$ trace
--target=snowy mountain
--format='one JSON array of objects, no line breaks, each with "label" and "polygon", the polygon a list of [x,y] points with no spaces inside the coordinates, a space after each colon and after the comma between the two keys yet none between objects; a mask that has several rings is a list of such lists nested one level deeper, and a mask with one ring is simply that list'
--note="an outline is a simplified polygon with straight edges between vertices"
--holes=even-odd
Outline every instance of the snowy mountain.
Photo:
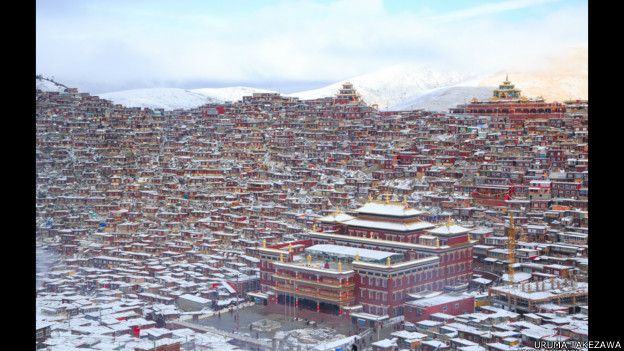
[{"label": "snowy mountain", "polygon": [[115,103],[130,107],[164,108],[166,110],[195,108],[210,103],[219,103],[227,101],[236,101],[241,100],[243,96],[246,96],[261,92],[271,92],[273,91],[246,87],[228,87],[224,88],[206,88],[189,90],[176,88],[159,88],[137,89],[98,94],[101,98],[110,100]]},{"label": "snowy mountain", "polygon": [[188,90],[176,88],[150,88],[148,89],[137,89],[98,94],[100,98],[106,99],[125,106],[130,107],[164,108],[165,110],[182,109],[189,109],[210,103],[217,103],[221,101],[199,93]]},{"label": "snowy mountain", "polygon": [[433,89],[414,98],[403,101],[400,103],[389,107],[389,109],[394,111],[420,109],[435,111],[442,111],[446,112],[450,108],[463,103],[467,102],[474,97],[478,99],[486,99],[492,96],[492,91],[495,87],[481,87],[459,86],[453,86]]},{"label": "snowy mountain", "polygon": [[[334,96],[345,81],[351,82],[367,104],[376,104],[382,110],[424,109],[438,111],[445,111],[472,98],[485,99],[491,97],[493,91],[505,78],[508,73],[510,81],[528,97],[542,96],[548,101],[562,101],[568,99],[586,99],[588,95],[588,87],[587,48],[576,48],[561,53],[560,56],[548,59],[542,67],[531,69],[512,69],[478,76],[468,73],[462,73],[424,64],[404,64],[387,67],[371,73],[350,78],[321,88],[287,94],[305,100]],[[204,104],[239,100],[254,93],[274,92],[269,90],[238,86],[236,87],[192,89],[164,88],[142,89],[129,90],[98,94],[102,98],[127,106],[173,109],[186,109],[198,107]],[[66,87],[50,79],[37,76],[37,87],[47,91],[63,91]]]},{"label": "snowy mountain", "polygon": [[386,109],[417,97],[436,88],[452,86],[473,77],[454,71],[445,71],[428,66],[416,64],[403,64],[384,68],[374,72],[345,80],[317,89],[292,93],[286,96],[294,96],[303,99],[314,99],[329,96],[334,96],[343,83],[349,81],[360,94],[365,102],[378,105],[380,109]]},{"label": "snowy mountain", "polygon": [[190,91],[192,91],[209,97],[215,99],[222,101],[231,101],[233,102],[241,100],[245,96],[250,96],[254,93],[274,93],[274,91],[248,87],[244,87],[238,86],[236,87],[214,88],[208,88],[194,89]]},{"label": "snowy mountain", "polygon": [[586,48],[573,48],[563,52],[557,57],[550,58],[540,68],[526,69],[512,69],[479,76],[435,69],[425,65],[399,65],[386,68],[372,73],[351,78],[322,88],[289,94],[304,99],[313,99],[328,96],[334,96],[345,81],[350,81],[368,104],[378,104],[380,110],[389,110],[426,109],[436,111],[445,111],[472,98],[485,99],[492,96],[492,90],[504,81],[506,73],[515,86],[522,90],[523,95],[530,97],[542,96],[548,101],[561,101],[569,99],[586,99],[588,95],[588,60]]},{"label": "snowy mountain", "polygon": [[40,75],[36,76],[36,89],[47,92],[64,92],[67,87],[68,86],[66,86],[55,81],[51,78],[44,77],[44,76]]},{"label": "snowy mountain", "polygon": [[534,97],[541,96],[547,101],[562,101],[570,99],[588,99],[588,53],[586,48],[573,48],[563,52],[557,57],[551,58],[546,64],[541,67],[530,70],[510,70],[507,72],[499,72],[483,79],[479,82],[479,86],[496,86],[504,80],[506,74],[509,74],[509,80],[518,88],[522,90],[522,94],[529,97]]}]

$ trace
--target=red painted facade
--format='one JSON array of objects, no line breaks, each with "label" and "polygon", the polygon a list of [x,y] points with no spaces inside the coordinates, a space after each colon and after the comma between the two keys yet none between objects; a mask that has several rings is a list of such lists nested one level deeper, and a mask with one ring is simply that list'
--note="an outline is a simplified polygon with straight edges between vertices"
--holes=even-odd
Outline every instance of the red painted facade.
[{"label": "red painted facade", "polygon": [[405,304],[405,320],[414,323],[424,320],[430,319],[431,314],[442,313],[452,315],[459,315],[467,313],[473,313],[475,309],[474,297],[470,296],[461,298],[453,299],[449,302],[431,305],[431,306],[418,305],[418,300],[414,301],[414,303],[410,302]]}]

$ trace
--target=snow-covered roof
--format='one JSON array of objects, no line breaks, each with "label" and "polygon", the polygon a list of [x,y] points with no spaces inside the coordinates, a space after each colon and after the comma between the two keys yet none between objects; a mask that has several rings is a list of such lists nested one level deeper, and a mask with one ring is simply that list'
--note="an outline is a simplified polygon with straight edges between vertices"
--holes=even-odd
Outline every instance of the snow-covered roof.
[{"label": "snow-covered roof", "polygon": [[391,333],[392,336],[404,339],[422,339],[428,337],[426,336],[428,335],[417,332],[412,332],[405,330],[401,330],[396,332]]},{"label": "snow-covered roof", "polygon": [[206,304],[210,303],[210,300],[204,299],[204,298],[193,295],[188,294],[184,294],[179,297],[179,299],[187,300],[190,301],[201,304]]},{"label": "snow-covered roof", "polygon": [[369,202],[364,205],[355,211],[361,214],[371,214],[389,216],[398,216],[402,217],[409,216],[416,216],[425,213],[416,209],[410,208],[402,204],[394,203],[387,203]]},{"label": "snow-covered roof", "polygon": [[348,221],[354,219],[354,217],[342,212],[335,212],[317,219],[322,222],[341,222]]},{"label": "snow-covered roof", "polygon": [[[514,282],[520,282],[525,281],[530,279],[532,275],[531,273],[523,272],[515,272],[513,278],[514,278]],[[501,278],[504,281],[509,281],[508,274],[503,274]]]},{"label": "snow-covered roof", "polygon": [[427,231],[432,234],[445,235],[453,235],[466,233],[471,231],[472,229],[461,226],[454,224],[450,225],[443,225],[433,229]]},{"label": "snow-covered roof", "polygon": [[468,298],[468,296],[460,295],[441,294],[433,297],[410,301],[406,302],[409,304],[418,307],[428,307],[460,301]]},{"label": "snow-covered roof", "polygon": [[386,348],[390,347],[397,346],[397,340],[395,339],[389,340],[391,339],[385,339],[378,341],[371,344],[371,345],[382,348]]},{"label": "snow-covered roof", "polygon": [[378,250],[373,250],[361,248],[357,248],[345,246],[326,244],[317,244],[309,247],[305,249],[306,252],[313,253],[324,253],[339,256],[345,256],[354,257],[358,254],[363,261],[370,260],[376,261],[385,259],[388,257],[396,256],[397,254],[393,252],[382,251]]}]

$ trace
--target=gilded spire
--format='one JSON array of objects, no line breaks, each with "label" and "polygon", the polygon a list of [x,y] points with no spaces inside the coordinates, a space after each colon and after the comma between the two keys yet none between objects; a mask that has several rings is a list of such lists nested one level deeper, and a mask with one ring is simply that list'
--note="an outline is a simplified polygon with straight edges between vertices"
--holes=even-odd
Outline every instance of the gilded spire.
[{"label": "gilded spire", "polygon": [[311,264],[311,262],[312,258],[310,254],[308,254],[306,258],[307,262],[307,265],[310,266]]},{"label": "gilded spire", "polygon": [[391,264],[391,257],[389,256],[388,258],[387,256],[386,265],[387,266],[389,267]]},{"label": "gilded spire", "polygon": [[342,272],[342,262],[340,261],[338,261],[338,266],[337,264],[338,272]]},{"label": "gilded spire", "polygon": [[406,208],[408,205],[407,195],[404,195],[403,200],[403,204]]},{"label": "gilded spire", "polygon": [[262,247],[265,248],[266,248],[266,239],[263,239],[262,242]]},{"label": "gilded spire", "polygon": [[292,252],[293,248],[292,250],[292,245],[293,244],[289,243],[288,248],[288,252],[291,253],[292,253]]},{"label": "gilded spire", "polygon": [[355,257],[356,258],[354,258],[356,262],[359,262],[360,261],[360,257],[359,252],[356,252]]},{"label": "gilded spire", "polygon": [[284,263],[282,262],[284,262],[284,258],[282,253],[280,253],[280,262]]},{"label": "gilded spire", "polygon": [[454,225],[454,223],[451,217],[452,216],[449,216],[446,224],[447,228],[453,225]]}]

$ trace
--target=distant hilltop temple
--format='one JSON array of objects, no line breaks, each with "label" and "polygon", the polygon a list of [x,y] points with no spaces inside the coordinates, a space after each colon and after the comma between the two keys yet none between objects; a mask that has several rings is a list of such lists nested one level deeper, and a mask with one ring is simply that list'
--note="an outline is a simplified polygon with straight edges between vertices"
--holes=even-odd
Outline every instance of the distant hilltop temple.
[{"label": "distant hilltop temple", "polygon": [[493,91],[493,95],[490,99],[481,101],[473,97],[470,103],[461,105],[450,109],[450,114],[465,114],[489,116],[506,116],[513,120],[538,119],[561,118],[565,112],[565,105],[558,102],[545,102],[543,98],[539,97],[530,99],[521,95],[521,90],[517,89],[509,80],[507,75],[505,80],[498,88]]},{"label": "distant hilltop temple", "polygon": [[335,104],[351,104],[358,103],[362,101],[361,97],[354,88],[352,83],[346,82],[338,91],[334,100]]}]

